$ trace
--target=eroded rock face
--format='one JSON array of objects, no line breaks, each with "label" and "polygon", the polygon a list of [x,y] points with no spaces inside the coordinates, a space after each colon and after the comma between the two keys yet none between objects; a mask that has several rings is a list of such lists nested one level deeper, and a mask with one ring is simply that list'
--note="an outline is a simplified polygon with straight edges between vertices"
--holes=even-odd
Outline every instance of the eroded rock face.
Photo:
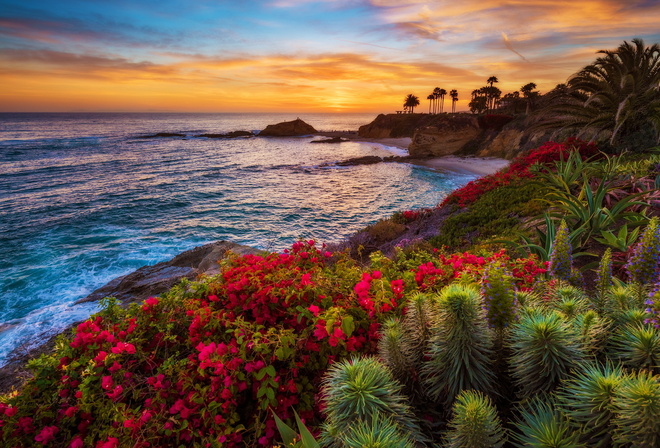
[{"label": "eroded rock face", "polygon": [[77,302],[80,303],[96,301],[106,297],[116,297],[123,305],[144,300],[152,296],[158,295],[168,290],[184,278],[193,279],[202,274],[215,275],[219,273],[219,266],[218,261],[224,258],[229,251],[239,255],[261,253],[256,249],[226,241],[219,241],[194,248],[180,254],[168,261],[149,266],[145,266],[125,276],[117,278]]},{"label": "eroded rock face", "polygon": [[493,139],[486,143],[485,147],[484,147],[478,151],[477,156],[484,157],[495,157],[507,159],[511,159],[520,152],[521,143],[524,133],[523,131],[514,129],[505,129],[498,133]]},{"label": "eroded rock face", "polygon": [[299,136],[313,134],[318,132],[310,125],[299,118],[293,121],[278,123],[279,124],[269,125],[259,133],[259,136],[274,136],[278,137],[293,136]]},{"label": "eroded rock face", "polygon": [[418,129],[412,137],[412,141],[408,149],[411,157],[433,157],[450,155],[458,152],[464,148],[467,144],[475,140],[482,132],[476,117],[464,115],[449,115],[443,120],[432,126],[423,127]]}]

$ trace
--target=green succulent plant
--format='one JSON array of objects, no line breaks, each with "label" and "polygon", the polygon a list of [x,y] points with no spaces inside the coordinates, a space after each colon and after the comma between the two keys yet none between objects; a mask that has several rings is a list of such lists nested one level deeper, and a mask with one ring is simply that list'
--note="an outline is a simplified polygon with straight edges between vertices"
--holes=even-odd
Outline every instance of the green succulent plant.
[{"label": "green succulent plant", "polygon": [[433,329],[434,334],[429,345],[429,359],[423,366],[422,370],[426,392],[432,398],[450,406],[458,394],[463,390],[471,389],[486,392],[492,392],[495,378],[492,368],[494,337],[492,330],[488,328],[484,313],[481,307],[479,292],[474,286],[455,284],[443,288],[437,298],[438,310],[438,323]]},{"label": "green succulent plant", "polygon": [[510,347],[512,352],[512,356],[510,362],[513,376],[519,388],[519,394],[523,397],[530,397],[540,392],[553,390],[561,381],[569,376],[571,370],[578,367],[584,358],[584,350],[578,333],[556,310],[546,313],[531,314],[522,317],[512,330]]},{"label": "green succulent plant", "polygon": [[345,448],[415,448],[415,442],[400,430],[397,424],[390,418],[377,414],[369,421],[359,421],[346,432],[342,436],[341,444]]},{"label": "green succulent plant", "polygon": [[594,310],[588,310],[575,316],[572,322],[573,325],[579,333],[585,353],[590,354],[594,356],[600,353],[604,348],[608,340],[608,336],[611,325],[611,321],[601,316]]},{"label": "green succulent plant", "polygon": [[617,414],[613,420],[615,427],[613,438],[616,446],[624,446],[638,448],[660,446],[660,377],[647,371],[639,371],[624,378],[615,392],[614,406]]},{"label": "green succulent plant", "polygon": [[497,411],[490,398],[477,391],[465,390],[458,395],[452,409],[452,417],[446,437],[445,447],[450,448],[498,448],[503,446],[506,440]]},{"label": "green succulent plant", "polygon": [[397,380],[405,384],[410,379],[411,367],[411,362],[409,356],[403,351],[406,346],[406,338],[399,318],[391,318],[384,322],[380,331],[380,336],[378,344],[378,352],[382,361]]},{"label": "green succulent plant", "polygon": [[367,425],[373,424],[376,417],[390,418],[400,432],[405,433],[414,441],[423,443],[428,440],[422,431],[408,403],[408,399],[402,392],[402,386],[382,363],[373,357],[362,357],[334,363],[328,370],[323,380],[322,393],[326,407],[327,418],[321,436],[322,445],[342,447],[343,439],[355,425],[361,422]]},{"label": "green succulent plant", "polygon": [[650,369],[657,372],[660,372],[660,330],[653,326],[636,323],[627,325],[619,329],[613,340],[613,354],[617,358],[627,367],[638,369]]},{"label": "green succulent plant", "polygon": [[512,436],[513,446],[521,448],[581,448],[586,446],[579,441],[579,432],[571,426],[569,419],[562,413],[554,397],[546,394],[532,398],[520,410],[519,418],[514,425],[517,430]]},{"label": "green succulent plant", "polygon": [[404,335],[402,351],[406,354],[415,368],[419,368],[426,352],[431,335],[431,329],[437,316],[437,310],[434,302],[427,294],[417,293],[411,295],[406,305],[402,324]]},{"label": "green succulent plant", "polygon": [[615,393],[625,376],[622,367],[613,365],[609,363],[604,364],[590,363],[577,371],[574,376],[565,382],[558,394],[562,410],[570,419],[581,433],[580,440],[592,447],[609,447],[612,443],[612,426],[611,422],[615,414],[614,401]]}]

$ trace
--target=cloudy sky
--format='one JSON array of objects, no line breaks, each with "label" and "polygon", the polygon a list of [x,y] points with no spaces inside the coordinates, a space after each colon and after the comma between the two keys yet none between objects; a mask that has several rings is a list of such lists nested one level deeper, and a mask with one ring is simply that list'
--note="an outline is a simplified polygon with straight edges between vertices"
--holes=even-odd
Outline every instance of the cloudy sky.
[{"label": "cloudy sky", "polygon": [[640,37],[648,44],[660,42],[660,1],[656,0],[320,0],[0,0],[0,111],[171,111],[194,112],[390,112],[400,108],[406,94],[413,93],[421,99],[423,112],[427,95],[436,87],[459,91],[458,110],[466,110],[471,91],[484,85],[490,75],[499,77],[499,87],[505,94],[533,81],[544,93],[593,60],[598,50],[614,48],[625,40]]}]

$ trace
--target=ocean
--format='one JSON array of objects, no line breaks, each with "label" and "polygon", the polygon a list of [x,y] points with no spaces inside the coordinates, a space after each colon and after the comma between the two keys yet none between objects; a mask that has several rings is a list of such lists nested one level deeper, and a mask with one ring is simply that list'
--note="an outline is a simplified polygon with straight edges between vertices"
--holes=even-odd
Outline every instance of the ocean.
[{"label": "ocean", "polygon": [[[300,238],[333,243],[394,212],[434,206],[453,190],[476,178],[472,175],[443,173],[408,164],[394,163],[344,167],[322,165],[366,155],[402,155],[406,151],[373,143],[310,144],[312,137],[211,139],[192,137],[204,133],[224,133],[237,130],[259,131],[269,125],[298,118],[290,114],[104,114],[89,113],[63,114],[0,114],[0,317],[0,366],[12,352],[18,353],[97,311],[96,304],[73,305],[75,301],[115,278],[141,267],[170,259],[178,253],[209,242],[223,239],[264,249],[281,251]],[[309,114],[300,117],[320,131],[353,130],[375,119],[374,114]],[[142,139],[138,137],[162,132],[183,133],[190,137]]]}]

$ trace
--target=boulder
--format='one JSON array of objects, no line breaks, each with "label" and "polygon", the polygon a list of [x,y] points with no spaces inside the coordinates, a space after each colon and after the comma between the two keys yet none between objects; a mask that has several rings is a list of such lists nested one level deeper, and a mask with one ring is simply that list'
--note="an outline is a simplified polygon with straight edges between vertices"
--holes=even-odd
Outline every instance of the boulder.
[{"label": "boulder", "polygon": [[340,137],[330,137],[332,138],[328,138],[321,140],[314,140],[309,143],[316,143],[314,144],[321,143],[339,143],[351,141]]},{"label": "boulder", "polygon": [[414,134],[408,150],[411,157],[435,157],[449,155],[459,152],[467,145],[479,137],[482,132],[476,117],[463,114],[445,116],[443,120],[435,122],[436,125],[419,128]]},{"label": "boulder", "polygon": [[239,255],[260,253],[261,251],[250,247],[226,241],[219,241],[194,248],[180,254],[168,261],[149,266],[145,266],[129,274],[115,279],[75,303],[80,303],[96,301],[106,297],[115,297],[123,304],[138,302],[162,293],[168,290],[184,278],[192,280],[202,274],[209,275],[215,275],[219,273],[219,266],[218,261],[224,258],[229,251]]},{"label": "boulder", "polygon": [[279,137],[308,135],[317,133],[317,131],[310,125],[298,118],[296,120],[269,125],[259,133],[259,136],[274,136]]}]

